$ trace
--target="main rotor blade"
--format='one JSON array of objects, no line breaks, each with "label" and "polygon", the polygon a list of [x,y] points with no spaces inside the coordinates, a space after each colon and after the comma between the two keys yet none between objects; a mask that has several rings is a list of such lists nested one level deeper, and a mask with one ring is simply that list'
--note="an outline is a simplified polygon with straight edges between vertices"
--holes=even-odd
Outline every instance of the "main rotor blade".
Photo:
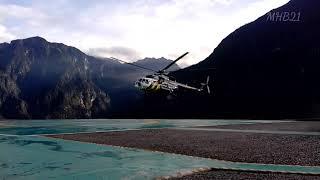
[{"label": "main rotor blade", "polygon": [[189,69],[188,67],[184,69],[181,69],[181,71],[202,71],[211,70],[215,70],[218,68],[191,68]]},{"label": "main rotor blade", "polygon": [[151,71],[156,73],[158,72],[152,69],[148,68],[138,65],[124,61],[113,57],[109,58],[123,63],[137,67],[145,70]]},{"label": "main rotor blade", "polygon": [[163,72],[168,69],[178,61],[184,57],[188,54],[190,53],[188,52],[186,52],[186,53],[179,57],[174,61],[172,62],[167,66],[158,72]]}]

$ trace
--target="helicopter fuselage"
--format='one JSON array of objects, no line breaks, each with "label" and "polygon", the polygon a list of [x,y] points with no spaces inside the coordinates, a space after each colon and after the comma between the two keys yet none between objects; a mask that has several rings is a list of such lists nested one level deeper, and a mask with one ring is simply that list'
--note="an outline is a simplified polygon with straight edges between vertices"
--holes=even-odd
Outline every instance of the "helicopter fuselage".
[{"label": "helicopter fuselage", "polygon": [[153,77],[145,77],[141,78],[135,82],[135,87],[141,90],[148,91],[157,91],[164,90],[172,92],[178,89],[179,86],[178,86],[177,82],[171,80],[166,78],[155,76]]},{"label": "helicopter fuselage", "polygon": [[[135,87],[141,90],[147,91],[150,92],[156,92],[162,90],[167,91],[171,93],[175,92],[177,90],[181,87],[182,88],[193,90],[200,92],[203,91],[203,88],[198,88],[194,87],[184,84],[178,82],[174,80],[171,80],[168,76],[160,75],[148,75],[148,76],[138,79],[135,83]],[[208,84],[203,84],[206,85]]]}]

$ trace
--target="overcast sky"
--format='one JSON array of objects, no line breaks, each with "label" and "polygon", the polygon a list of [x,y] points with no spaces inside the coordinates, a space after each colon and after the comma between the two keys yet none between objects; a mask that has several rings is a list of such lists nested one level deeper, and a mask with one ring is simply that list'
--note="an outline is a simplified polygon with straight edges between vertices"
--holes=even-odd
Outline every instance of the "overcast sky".
[{"label": "overcast sky", "polygon": [[239,27],[256,19],[270,10],[279,7],[290,0],[51,0],[0,0],[0,42],[9,42],[14,39],[19,39],[34,36],[40,36],[51,42],[59,42],[76,47],[89,54],[108,57],[112,56],[132,61],[146,57],[163,57],[174,59],[187,51],[191,52],[187,58],[181,61],[180,65],[184,66],[196,63],[206,58],[222,40],[227,35]]}]

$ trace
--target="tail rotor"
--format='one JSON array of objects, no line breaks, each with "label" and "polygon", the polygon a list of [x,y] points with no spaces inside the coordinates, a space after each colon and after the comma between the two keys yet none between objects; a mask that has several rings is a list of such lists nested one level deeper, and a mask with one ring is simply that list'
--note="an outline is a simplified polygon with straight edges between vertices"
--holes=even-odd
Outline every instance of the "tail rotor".
[{"label": "tail rotor", "polygon": [[211,91],[209,85],[210,80],[210,76],[207,76],[207,79],[205,83],[201,83],[201,87],[202,85],[201,90],[204,90],[205,86],[206,87],[208,95],[209,94],[211,94]]}]

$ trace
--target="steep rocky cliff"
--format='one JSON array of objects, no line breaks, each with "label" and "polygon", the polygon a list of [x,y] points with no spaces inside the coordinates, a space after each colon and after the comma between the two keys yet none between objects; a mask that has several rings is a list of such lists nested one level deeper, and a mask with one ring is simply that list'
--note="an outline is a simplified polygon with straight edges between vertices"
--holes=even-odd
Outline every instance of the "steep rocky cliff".
[{"label": "steep rocky cliff", "polygon": [[75,48],[56,43],[49,43],[44,38],[37,37],[21,40],[15,40],[10,43],[4,43],[0,45],[0,109],[1,115],[5,118],[91,118],[103,116],[107,113],[110,100],[106,92],[105,92],[95,85],[92,79],[90,69],[90,57]]}]

